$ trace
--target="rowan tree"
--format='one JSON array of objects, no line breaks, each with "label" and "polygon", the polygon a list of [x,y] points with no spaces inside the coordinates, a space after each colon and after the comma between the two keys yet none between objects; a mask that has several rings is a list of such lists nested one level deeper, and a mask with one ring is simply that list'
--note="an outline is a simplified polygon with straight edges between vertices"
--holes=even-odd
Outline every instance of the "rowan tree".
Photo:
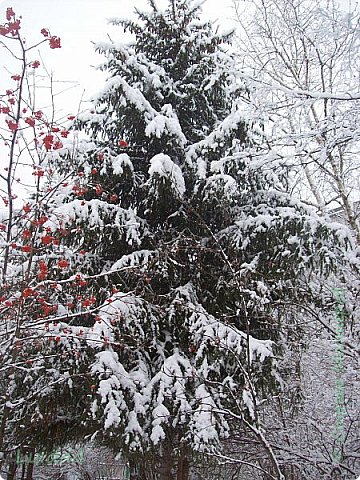
[{"label": "rowan tree", "polygon": [[[57,189],[62,188],[71,171],[54,179],[54,173],[47,164],[50,156],[53,160],[59,153],[68,151],[66,145],[71,117],[58,118],[56,112],[42,107],[38,103],[53,98],[56,93],[56,83],[48,76],[48,95],[38,97],[38,86],[46,75],[36,53],[38,48],[49,48],[55,50],[62,47],[60,37],[52,35],[46,27],[39,32],[39,40],[30,46],[22,36],[22,20],[9,6],[4,24],[0,25],[0,46],[8,53],[6,77],[0,94],[0,126],[2,164],[0,173],[0,192],[2,205],[0,211],[0,464],[11,462],[17,449],[30,447],[32,457],[34,443],[24,440],[22,418],[30,408],[36,410],[47,388],[63,391],[65,383],[70,382],[71,371],[62,361],[63,355],[80,356],[81,330],[73,331],[65,348],[59,347],[62,338],[71,333],[61,328],[61,319],[65,316],[57,298],[60,289],[64,290],[74,282],[65,282],[65,289],[56,283],[66,280],[67,262],[61,240],[69,233],[60,226],[57,231],[49,229],[47,212]],[[16,473],[16,464],[13,462],[9,470],[9,479]],[[20,433],[16,437],[13,434],[15,424]]]}]

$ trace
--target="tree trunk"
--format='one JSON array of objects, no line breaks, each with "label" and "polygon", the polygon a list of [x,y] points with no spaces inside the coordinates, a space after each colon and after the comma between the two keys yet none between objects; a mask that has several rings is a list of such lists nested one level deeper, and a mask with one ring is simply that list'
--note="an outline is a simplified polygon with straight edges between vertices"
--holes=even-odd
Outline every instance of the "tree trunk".
[{"label": "tree trunk", "polygon": [[5,438],[6,426],[7,419],[10,411],[10,408],[5,405],[3,412],[2,418],[0,424],[0,454],[3,454],[0,458],[0,470],[2,469],[5,458],[4,451]]},{"label": "tree trunk", "polygon": [[12,460],[14,461],[11,461],[7,475],[7,480],[14,480],[16,476],[17,465],[16,460]]},{"label": "tree trunk", "polygon": [[29,462],[27,465],[26,475],[25,480],[32,480],[33,476],[34,465],[35,457],[35,448],[31,447],[29,447],[27,451],[28,451],[29,455]]},{"label": "tree trunk", "polygon": [[27,463],[24,461],[21,467],[21,480],[25,480],[25,475]]},{"label": "tree trunk", "polygon": [[163,455],[160,460],[159,473],[159,480],[173,480],[172,470],[173,466],[173,458],[170,452],[165,451]]},{"label": "tree trunk", "polygon": [[189,480],[189,462],[187,457],[186,454],[182,453],[178,460],[177,471],[177,475],[176,480]]}]

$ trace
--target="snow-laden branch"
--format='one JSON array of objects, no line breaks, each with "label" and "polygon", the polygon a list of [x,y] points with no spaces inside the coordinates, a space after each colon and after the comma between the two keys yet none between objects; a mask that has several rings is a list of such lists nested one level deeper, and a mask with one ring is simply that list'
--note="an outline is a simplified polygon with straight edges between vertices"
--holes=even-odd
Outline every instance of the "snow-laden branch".
[{"label": "snow-laden branch", "polygon": [[360,92],[320,92],[306,90],[294,88],[289,88],[284,86],[277,83],[271,83],[264,80],[260,78],[256,78],[252,76],[241,74],[242,78],[250,82],[254,82],[263,86],[269,90],[277,90],[297,98],[302,98],[325,99],[329,100],[350,101],[355,101],[360,100]]}]

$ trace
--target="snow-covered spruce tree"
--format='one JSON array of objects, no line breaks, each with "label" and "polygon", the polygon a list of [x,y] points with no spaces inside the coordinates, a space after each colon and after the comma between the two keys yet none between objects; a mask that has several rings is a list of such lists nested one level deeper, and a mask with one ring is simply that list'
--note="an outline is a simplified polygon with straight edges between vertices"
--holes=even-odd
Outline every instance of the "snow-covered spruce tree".
[{"label": "snow-covered spruce tree", "polygon": [[[119,20],[112,21],[133,33],[133,44],[101,43],[97,49],[107,57],[103,68],[110,76],[91,109],[79,116],[77,124],[91,135],[86,158],[81,157],[73,183],[67,182],[49,214],[48,228],[58,229],[58,222],[72,233],[66,237],[69,268],[74,271],[74,282],[87,276],[84,286],[92,296],[80,295],[83,308],[89,308],[83,335],[89,346],[92,381],[87,411],[79,417],[79,432],[93,432],[96,438],[123,452],[133,463],[152,465],[161,479],[173,479],[176,464],[178,478],[186,479],[193,453],[213,451],[232,430],[226,414],[233,410],[250,426],[258,427],[256,400],[274,385],[272,349],[281,319],[277,302],[298,296],[304,302],[309,292],[296,290],[298,277],[315,268],[330,269],[336,257],[326,245],[338,242],[338,233],[282,192],[282,181],[273,164],[267,164],[253,145],[255,127],[243,117],[241,107],[246,91],[233,75],[235,61],[227,51],[231,35],[218,35],[210,24],[199,20],[199,6],[185,0],[171,0],[167,10],[162,11],[150,0],[151,13],[138,12],[138,23]],[[271,460],[273,475],[283,478],[270,447],[263,442]],[[72,325],[84,325],[84,316],[72,315]],[[70,160],[62,163],[57,157],[57,170],[68,169]],[[34,417],[42,415],[40,405]]]}]

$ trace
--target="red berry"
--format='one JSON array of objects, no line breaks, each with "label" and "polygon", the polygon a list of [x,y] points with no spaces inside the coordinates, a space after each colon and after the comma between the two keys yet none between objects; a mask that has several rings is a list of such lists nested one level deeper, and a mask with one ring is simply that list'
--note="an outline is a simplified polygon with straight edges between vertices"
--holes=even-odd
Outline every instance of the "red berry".
[{"label": "red berry", "polygon": [[118,143],[121,148],[125,148],[128,147],[128,143],[125,140],[121,139]]},{"label": "red berry", "polygon": [[58,264],[59,268],[64,269],[68,268],[69,264],[69,262],[65,259],[60,259],[58,262]]},{"label": "red berry", "polygon": [[23,290],[22,295],[25,298],[27,298],[35,295],[33,294],[35,293],[33,289],[29,287],[28,287]]},{"label": "red berry", "polygon": [[21,235],[23,239],[30,239],[31,237],[31,231],[28,229],[24,229]]},{"label": "red berry", "polygon": [[54,239],[53,238],[53,237],[49,235],[44,235],[46,236],[41,237],[41,241],[44,245],[48,245],[52,243]]}]

